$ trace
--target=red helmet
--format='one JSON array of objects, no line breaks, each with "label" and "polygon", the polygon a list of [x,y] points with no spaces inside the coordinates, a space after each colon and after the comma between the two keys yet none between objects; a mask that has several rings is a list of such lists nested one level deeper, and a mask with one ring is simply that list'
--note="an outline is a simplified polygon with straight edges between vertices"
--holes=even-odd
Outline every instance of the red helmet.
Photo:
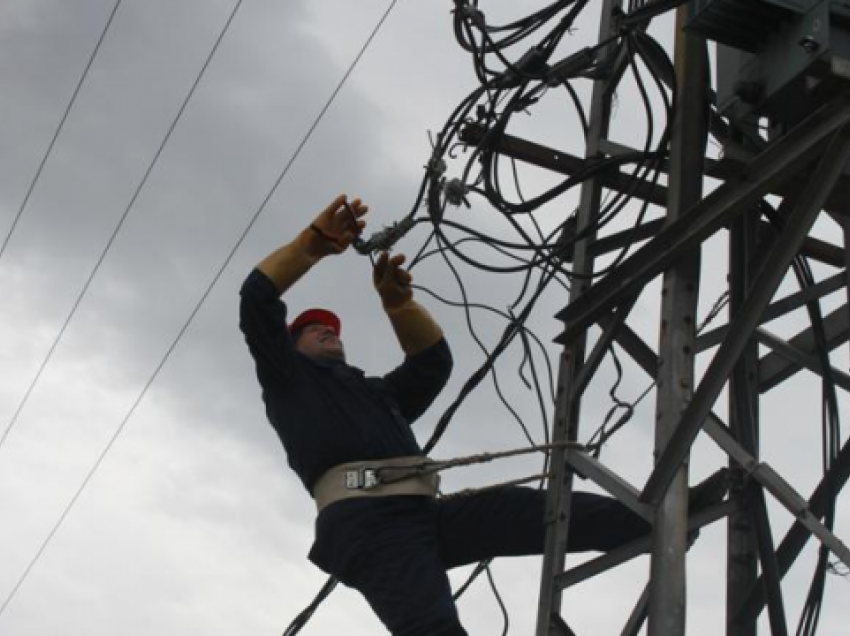
[{"label": "red helmet", "polygon": [[305,311],[298,315],[288,328],[291,335],[307,325],[316,323],[328,326],[334,331],[338,338],[341,331],[341,322],[337,315],[327,310],[317,308],[313,308]]}]

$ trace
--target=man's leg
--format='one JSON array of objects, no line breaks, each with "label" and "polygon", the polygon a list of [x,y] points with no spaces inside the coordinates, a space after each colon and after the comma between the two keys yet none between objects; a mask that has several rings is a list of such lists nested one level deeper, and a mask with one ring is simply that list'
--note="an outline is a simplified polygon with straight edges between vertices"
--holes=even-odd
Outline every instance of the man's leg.
[{"label": "man's leg", "polygon": [[[445,500],[439,503],[440,511],[438,516],[440,552],[446,567],[450,568],[498,556],[519,556],[541,554],[544,548],[546,528],[544,523],[546,491],[518,487],[494,490]],[[575,492],[572,499],[569,535],[569,551],[576,552],[592,550],[607,551],[649,532],[649,524],[615,499],[589,493]]]},{"label": "man's leg", "polygon": [[438,552],[433,507],[424,515],[421,508],[403,511],[396,515],[384,515],[383,522],[366,540],[360,539],[354,554],[339,577],[343,583],[360,591],[393,636],[468,636],[459,621],[445,567]]}]

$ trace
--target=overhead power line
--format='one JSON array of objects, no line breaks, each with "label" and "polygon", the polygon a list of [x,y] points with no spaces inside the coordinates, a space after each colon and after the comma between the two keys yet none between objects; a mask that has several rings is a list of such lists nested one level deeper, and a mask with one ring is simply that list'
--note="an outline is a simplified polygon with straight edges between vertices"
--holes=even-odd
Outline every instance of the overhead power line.
[{"label": "overhead power line", "polygon": [[17,422],[28,401],[44,372],[98,272],[146,184],[187,107],[220,45],[243,1],[238,0],[224,25],[203,65],[170,125],[156,152],[113,231],[60,329],[10,420],[0,439],[0,449],[2,447]]},{"label": "overhead power line", "polygon": [[53,135],[46,151],[41,160],[34,176],[28,188],[24,198],[9,229],[0,249],[0,259],[1,259],[23,213],[40,178],[45,166],[62,131],[66,121],[87,78],[89,72],[105,38],[112,24],[117,11],[123,0],[117,0],[102,31],[95,47],[78,82],[70,100],[66,107],[56,130]]},{"label": "overhead power line", "polygon": [[[229,264],[306,145],[375,37],[398,2],[393,0],[376,25],[312,123],[308,130],[286,163],[280,174],[217,271],[195,306],[130,408],[45,539],[0,607],[1,617],[51,542],[121,434],[197,315]],[[239,0],[215,46],[217,48],[225,32],[242,2]],[[215,51],[215,47],[201,73],[205,69]]]}]

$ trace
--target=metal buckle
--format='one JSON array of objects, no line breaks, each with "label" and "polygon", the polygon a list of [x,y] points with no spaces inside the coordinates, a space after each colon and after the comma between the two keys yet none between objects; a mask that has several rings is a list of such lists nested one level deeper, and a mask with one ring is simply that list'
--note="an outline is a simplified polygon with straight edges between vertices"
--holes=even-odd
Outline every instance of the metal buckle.
[{"label": "metal buckle", "polygon": [[350,470],[345,471],[345,487],[349,490],[367,490],[380,485],[380,481],[377,470],[373,468],[362,468],[358,469]]}]

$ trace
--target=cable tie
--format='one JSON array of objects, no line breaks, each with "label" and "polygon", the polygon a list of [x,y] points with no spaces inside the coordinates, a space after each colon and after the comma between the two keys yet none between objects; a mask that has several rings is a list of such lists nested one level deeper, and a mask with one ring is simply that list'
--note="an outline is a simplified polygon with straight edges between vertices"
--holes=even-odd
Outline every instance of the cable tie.
[{"label": "cable tie", "polygon": [[458,208],[462,203],[469,207],[471,206],[465,198],[469,191],[469,189],[464,182],[458,178],[454,178],[446,182],[445,182],[443,186],[446,198],[449,204],[450,204]]},{"label": "cable tie", "polygon": [[427,171],[437,176],[441,176],[445,173],[447,169],[447,165],[445,161],[440,157],[433,157],[428,163],[425,167]]},{"label": "cable tie", "polygon": [[456,11],[462,18],[470,20],[472,23],[481,28],[485,27],[486,23],[484,13],[479,9],[471,5],[467,2],[456,2]]}]

